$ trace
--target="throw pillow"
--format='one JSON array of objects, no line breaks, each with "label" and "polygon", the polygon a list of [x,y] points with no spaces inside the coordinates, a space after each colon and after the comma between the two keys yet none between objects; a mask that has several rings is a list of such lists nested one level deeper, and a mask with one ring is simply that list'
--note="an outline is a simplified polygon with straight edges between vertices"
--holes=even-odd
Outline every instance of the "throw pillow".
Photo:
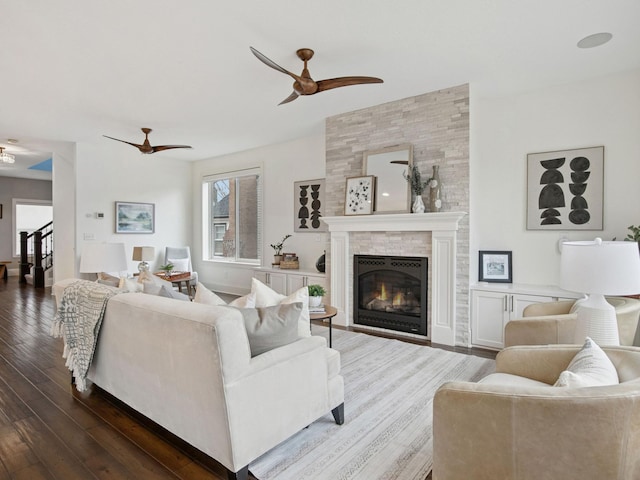
[{"label": "throw pillow", "polygon": [[130,292],[143,292],[144,286],[137,281],[138,280],[133,278],[129,278],[121,277],[118,287],[120,289],[125,293]]},{"label": "throw pillow", "polygon": [[168,288],[172,288],[172,283],[152,274],[140,275],[137,281],[143,285],[143,292],[147,294],[155,295],[159,295],[161,289],[164,285]]},{"label": "throw pillow", "polygon": [[310,325],[309,302],[308,287],[302,287],[288,296],[280,294],[255,278],[252,278],[251,292],[256,295],[256,307],[261,307],[300,302],[303,304],[302,312],[300,318],[298,336],[310,336]]},{"label": "throw pillow", "polygon": [[238,309],[242,314],[249,341],[252,358],[273,349],[295,342],[298,338],[298,324],[302,309],[302,302],[283,304],[267,307]]},{"label": "throw pillow", "polygon": [[106,273],[103,272],[99,274],[98,275],[97,283],[115,287],[119,287],[120,282],[120,278],[110,275]]},{"label": "throw pillow", "polygon": [[158,296],[179,300],[186,301],[190,301],[189,296],[182,293],[174,290],[173,287],[168,287],[164,285],[159,290]]},{"label": "throw pillow", "polygon": [[169,258],[166,262],[173,264],[173,270],[177,272],[188,272],[190,271],[189,264],[189,259],[186,258],[182,259],[173,259]]},{"label": "throw pillow", "polygon": [[[226,305],[228,304],[216,294],[210,290],[206,288],[203,284],[199,282],[196,289],[196,293],[194,297],[194,302],[210,305]],[[235,299],[231,302],[228,305],[240,308],[255,308],[255,294],[250,293],[250,294]]]},{"label": "throw pillow", "polygon": [[619,383],[617,371],[615,367],[606,354],[591,338],[587,337],[582,348],[574,357],[568,366],[566,370],[561,373],[554,386],[577,388],[581,387],[615,385]]}]

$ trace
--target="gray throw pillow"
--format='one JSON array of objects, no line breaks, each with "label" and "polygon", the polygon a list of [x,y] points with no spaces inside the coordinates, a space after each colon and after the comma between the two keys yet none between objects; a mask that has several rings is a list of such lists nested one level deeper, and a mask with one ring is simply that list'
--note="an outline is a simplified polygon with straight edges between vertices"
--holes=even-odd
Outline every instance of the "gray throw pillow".
[{"label": "gray throw pillow", "polygon": [[243,316],[251,351],[251,356],[254,357],[270,350],[295,342],[298,338],[298,323],[303,307],[301,302],[256,308],[243,308],[239,309]]},{"label": "gray throw pillow", "polygon": [[158,292],[158,296],[175,299],[185,301],[190,301],[189,296],[177,291],[173,290],[173,288],[163,285]]}]

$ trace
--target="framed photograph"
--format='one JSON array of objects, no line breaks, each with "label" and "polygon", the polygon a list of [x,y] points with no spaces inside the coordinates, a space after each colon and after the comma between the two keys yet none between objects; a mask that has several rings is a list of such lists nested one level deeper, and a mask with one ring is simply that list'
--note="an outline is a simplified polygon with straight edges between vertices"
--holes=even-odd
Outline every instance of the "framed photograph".
[{"label": "framed photograph", "polygon": [[479,281],[483,282],[504,283],[512,283],[512,251],[479,251]]},{"label": "framed photograph", "polygon": [[527,154],[527,230],[603,230],[603,194],[604,146],[539,153]]},{"label": "framed photograph", "polygon": [[155,205],[151,203],[119,202],[115,202],[116,214],[116,225],[115,227],[116,233],[154,234],[155,220]]},{"label": "framed photograph", "polygon": [[361,215],[372,214],[374,209],[375,187],[375,177],[371,175],[369,176],[351,177],[346,179],[345,204],[345,215]]},{"label": "framed photograph", "polygon": [[317,179],[313,180],[299,181],[294,182],[294,232],[326,232],[329,226],[319,219],[325,214],[325,179]]}]

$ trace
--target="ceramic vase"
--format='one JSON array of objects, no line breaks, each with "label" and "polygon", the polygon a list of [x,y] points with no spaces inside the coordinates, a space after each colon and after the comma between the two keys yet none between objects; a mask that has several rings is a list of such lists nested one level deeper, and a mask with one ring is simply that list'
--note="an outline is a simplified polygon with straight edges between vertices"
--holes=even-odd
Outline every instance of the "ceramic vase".
[{"label": "ceramic vase", "polygon": [[435,165],[434,164],[432,176],[429,182],[429,190],[430,194],[429,199],[429,212],[439,212],[442,207],[441,190],[442,186],[439,174],[439,166]]},{"label": "ceramic vase", "polygon": [[421,195],[415,195],[414,202],[413,200],[412,207],[412,212],[415,213],[424,213],[425,209],[425,206]]}]

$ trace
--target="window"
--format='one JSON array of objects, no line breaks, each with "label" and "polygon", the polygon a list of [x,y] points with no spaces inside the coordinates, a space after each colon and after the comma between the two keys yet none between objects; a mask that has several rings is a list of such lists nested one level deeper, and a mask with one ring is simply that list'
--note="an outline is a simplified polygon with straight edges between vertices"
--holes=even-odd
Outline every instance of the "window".
[{"label": "window", "polygon": [[260,263],[259,244],[261,221],[261,179],[259,169],[251,169],[204,177],[203,184],[203,231],[205,232],[203,258],[211,260],[220,260],[233,262],[254,263]]},{"label": "window", "polygon": [[[14,212],[13,221],[14,233],[14,256],[20,256],[20,232],[25,231],[31,233],[49,223],[53,220],[53,208],[50,201],[39,200],[13,199]],[[29,249],[28,254],[33,254],[33,243],[29,242]]]}]

